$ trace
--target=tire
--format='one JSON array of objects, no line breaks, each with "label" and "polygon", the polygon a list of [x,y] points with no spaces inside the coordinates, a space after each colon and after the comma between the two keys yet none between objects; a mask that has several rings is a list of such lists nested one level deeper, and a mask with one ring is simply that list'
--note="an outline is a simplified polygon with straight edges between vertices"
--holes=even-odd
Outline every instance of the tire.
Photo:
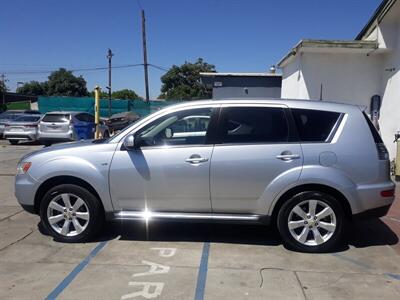
[{"label": "tire", "polygon": [[[277,218],[277,226],[283,242],[287,247],[298,251],[310,253],[316,253],[332,251],[340,244],[342,237],[342,230],[345,219],[343,209],[339,201],[332,196],[323,192],[311,191],[306,191],[295,195],[283,204],[279,211]],[[315,213],[313,213],[313,208],[315,204]]]},{"label": "tire", "polygon": [[17,145],[19,141],[20,140],[9,140],[9,143],[12,145]]},{"label": "tire", "polygon": [[[58,241],[71,243],[89,241],[100,231],[104,222],[104,212],[99,199],[86,189],[80,186],[69,184],[63,184],[51,188],[45,195],[40,204],[40,214],[41,220],[46,230]],[[48,218],[52,216],[53,222]],[[67,198],[69,199],[70,205],[68,203]]]}]

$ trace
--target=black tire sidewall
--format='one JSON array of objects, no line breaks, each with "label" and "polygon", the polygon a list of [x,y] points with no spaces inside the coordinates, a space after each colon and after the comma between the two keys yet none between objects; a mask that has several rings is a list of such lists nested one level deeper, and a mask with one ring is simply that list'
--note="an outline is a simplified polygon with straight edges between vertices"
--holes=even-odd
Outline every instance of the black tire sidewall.
[{"label": "black tire sidewall", "polygon": [[[43,224],[46,229],[57,241],[66,242],[79,242],[90,241],[99,231],[104,220],[104,216],[99,200],[90,192],[86,189],[80,186],[71,184],[63,184],[51,188],[44,196],[40,204],[40,216]],[[47,219],[47,209],[50,202],[57,194],[70,193],[79,197],[84,201],[88,208],[90,217],[88,226],[83,232],[75,236],[70,237],[61,235],[52,228]]]},{"label": "black tire sidewall", "polygon": [[[332,251],[338,246],[342,239],[342,230],[344,221],[344,212],[342,207],[338,200],[332,196],[326,193],[314,191],[306,191],[296,194],[284,203],[278,213],[277,224],[278,229],[284,244],[290,248],[301,252],[314,253],[318,253]],[[335,232],[329,240],[321,245],[313,246],[304,245],[298,242],[291,234],[288,227],[288,219],[291,211],[297,204],[310,199],[315,199],[324,202],[332,208],[335,214],[337,223]]]}]

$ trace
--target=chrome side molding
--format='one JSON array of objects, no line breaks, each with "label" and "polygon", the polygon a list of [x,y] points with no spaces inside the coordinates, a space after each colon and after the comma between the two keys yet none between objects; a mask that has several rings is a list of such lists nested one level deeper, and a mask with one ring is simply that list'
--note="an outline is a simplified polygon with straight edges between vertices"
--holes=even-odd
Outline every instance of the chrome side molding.
[{"label": "chrome side molding", "polygon": [[260,220],[262,216],[253,214],[219,214],[203,213],[199,213],[161,212],[139,211],[121,211],[114,214],[114,218],[118,220],[149,220],[153,219],[178,220],[180,219],[185,220],[193,220],[218,221],[251,221],[256,222]]}]

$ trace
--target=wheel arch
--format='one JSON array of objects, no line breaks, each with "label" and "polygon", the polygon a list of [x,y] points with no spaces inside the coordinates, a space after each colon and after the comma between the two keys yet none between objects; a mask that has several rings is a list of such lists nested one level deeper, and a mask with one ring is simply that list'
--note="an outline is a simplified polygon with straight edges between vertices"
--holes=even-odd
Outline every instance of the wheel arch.
[{"label": "wheel arch", "polygon": [[41,184],[36,192],[34,200],[34,206],[35,212],[39,212],[41,202],[44,196],[49,189],[58,185],[65,184],[73,184],[85,188],[90,192],[97,198],[101,205],[103,212],[105,212],[103,203],[98,193],[93,186],[86,181],[80,178],[73,176],[56,176],[50,178],[46,180]]},{"label": "wheel arch", "polygon": [[308,191],[317,191],[326,193],[331,195],[337,199],[340,203],[345,213],[345,217],[348,219],[352,219],[352,212],[350,204],[348,200],[341,192],[334,188],[327,185],[321,184],[305,184],[297,186],[290,189],[280,196],[273,208],[271,216],[271,224],[275,224],[280,209],[285,202],[286,201],[295,195],[301,192]]}]

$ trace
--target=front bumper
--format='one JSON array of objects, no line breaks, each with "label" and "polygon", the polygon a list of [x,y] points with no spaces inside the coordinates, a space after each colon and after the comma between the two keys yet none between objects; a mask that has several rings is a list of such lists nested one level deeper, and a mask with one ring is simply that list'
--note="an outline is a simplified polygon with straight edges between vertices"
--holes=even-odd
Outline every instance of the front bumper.
[{"label": "front bumper", "polygon": [[33,178],[28,174],[15,175],[15,196],[20,204],[26,211],[36,213],[34,208],[35,202],[35,196],[40,183]]}]

